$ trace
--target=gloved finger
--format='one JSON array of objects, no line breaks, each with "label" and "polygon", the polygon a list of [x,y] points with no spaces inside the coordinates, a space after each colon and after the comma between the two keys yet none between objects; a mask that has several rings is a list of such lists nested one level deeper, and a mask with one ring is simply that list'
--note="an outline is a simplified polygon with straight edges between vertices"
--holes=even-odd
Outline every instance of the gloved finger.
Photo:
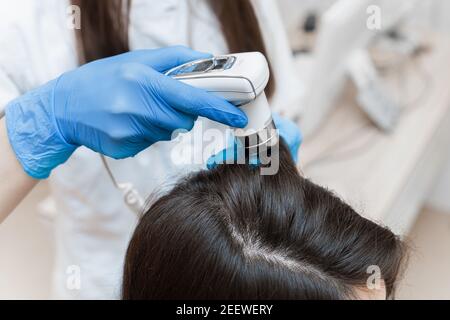
[{"label": "gloved finger", "polygon": [[275,124],[275,125],[279,131],[279,135],[284,141],[287,145],[291,153],[293,159],[296,163],[298,160],[298,151],[303,139],[302,134],[297,124],[286,118],[281,117],[276,113],[271,114]]},{"label": "gloved finger", "polygon": [[[295,123],[274,113],[272,116],[280,136],[287,145],[294,161],[297,162],[298,158],[298,151],[303,138],[301,132]],[[235,141],[233,144],[227,148],[212,156],[207,161],[207,168],[211,170],[222,164],[226,164],[239,163],[238,158],[239,160],[244,148],[239,148],[239,140]],[[246,161],[246,163],[255,166],[260,166],[260,161],[256,155]]]},{"label": "gloved finger", "polygon": [[[227,153],[228,153],[227,149],[222,150],[222,151],[215,155],[210,157],[207,161],[207,166],[208,170],[211,170],[215,168],[220,165],[227,164],[244,164],[244,163],[245,162],[240,162],[236,160],[231,158]],[[256,167],[260,165],[260,162],[257,156],[253,156],[247,161],[245,163],[246,164],[251,166]]]},{"label": "gloved finger", "polygon": [[212,55],[207,53],[196,51],[184,46],[174,46],[165,48],[150,50],[138,50],[129,52],[124,54],[120,57],[124,63],[138,63],[146,65],[159,72],[163,72],[175,67],[194,60],[210,58]]},{"label": "gloved finger", "polygon": [[[242,110],[223,99],[213,94],[209,93],[204,90],[190,86],[166,76],[159,74],[149,79],[149,86],[156,90],[159,97],[172,107],[177,110],[193,116],[201,116],[233,127],[242,128],[246,126],[248,121],[247,117]],[[154,79],[157,79],[156,84]]]},{"label": "gloved finger", "polygon": [[257,155],[251,156],[249,159],[245,160],[245,149],[238,144],[239,143],[234,142],[231,146],[210,157],[207,161],[207,167],[210,171],[215,168],[219,165],[226,164],[247,164],[253,166],[259,166],[260,162]]},{"label": "gloved finger", "polygon": [[211,170],[212,169],[219,165],[227,163],[228,164],[236,163],[239,157],[237,145],[233,144],[232,145],[216,154],[210,157],[207,161],[207,168]]}]

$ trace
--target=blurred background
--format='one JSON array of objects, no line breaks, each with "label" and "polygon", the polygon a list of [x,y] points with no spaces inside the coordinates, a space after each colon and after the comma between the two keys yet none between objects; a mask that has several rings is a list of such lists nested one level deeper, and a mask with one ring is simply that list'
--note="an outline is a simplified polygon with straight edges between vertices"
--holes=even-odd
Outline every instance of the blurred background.
[{"label": "blurred background", "polygon": [[[267,32],[288,42],[290,48],[283,52],[290,67],[296,70],[298,77],[288,90],[297,93],[291,102],[297,106],[278,111],[298,122],[306,137],[300,153],[300,170],[314,181],[333,190],[365,216],[389,227],[406,239],[410,246],[410,260],[397,292],[397,299],[450,299],[450,39],[450,1],[442,0],[277,0],[271,16],[260,16],[263,29],[269,18],[277,21]],[[0,299],[26,299],[49,298],[53,264],[54,234],[51,221],[56,213],[54,201],[49,195],[49,186],[43,181],[0,228]],[[281,48],[267,48],[273,51]]]}]

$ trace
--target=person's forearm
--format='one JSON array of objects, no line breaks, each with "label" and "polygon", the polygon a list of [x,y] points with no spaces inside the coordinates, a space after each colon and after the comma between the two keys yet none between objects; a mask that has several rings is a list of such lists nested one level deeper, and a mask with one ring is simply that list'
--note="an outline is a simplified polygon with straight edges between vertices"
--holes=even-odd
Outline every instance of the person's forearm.
[{"label": "person's forearm", "polygon": [[5,119],[1,119],[0,122],[0,197],[0,223],[4,221],[4,220],[9,214],[25,197],[33,187],[37,184],[38,180],[33,179],[25,173],[17,159],[9,143],[6,131]]}]

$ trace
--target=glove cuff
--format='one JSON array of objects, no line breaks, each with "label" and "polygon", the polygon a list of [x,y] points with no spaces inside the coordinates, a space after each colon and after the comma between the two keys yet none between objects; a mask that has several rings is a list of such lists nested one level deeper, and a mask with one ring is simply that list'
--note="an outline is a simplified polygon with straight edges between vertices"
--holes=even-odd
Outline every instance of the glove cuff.
[{"label": "glove cuff", "polygon": [[53,104],[53,91],[57,80],[53,80],[43,86],[39,87],[12,101],[6,106],[6,121],[7,131],[10,143],[19,161],[27,174],[36,179],[43,179],[48,178],[52,170],[59,165],[67,161],[77,147],[67,143],[60,133],[52,114]]}]

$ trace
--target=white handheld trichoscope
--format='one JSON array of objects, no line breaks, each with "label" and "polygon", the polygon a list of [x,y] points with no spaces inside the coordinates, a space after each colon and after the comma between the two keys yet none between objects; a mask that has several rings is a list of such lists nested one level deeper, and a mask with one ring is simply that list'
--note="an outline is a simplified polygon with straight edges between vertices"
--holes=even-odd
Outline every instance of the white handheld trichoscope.
[{"label": "white handheld trichoscope", "polygon": [[[242,129],[234,128],[234,135],[248,151],[248,155],[263,155],[279,141],[278,132],[273,122],[272,116],[264,90],[269,80],[270,73],[268,63],[264,55],[258,52],[249,52],[218,56],[207,59],[196,60],[174,68],[168,71],[166,75],[190,85],[220,96],[231,103],[239,107],[248,116],[248,125]],[[105,158],[101,156],[108,173],[114,184],[124,195],[124,200],[128,207],[138,215],[143,214],[144,201],[131,183],[118,183],[114,178]]]},{"label": "white handheld trichoscope", "polygon": [[231,103],[241,108],[248,118],[248,124],[244,129],[234,129],[234,136],[241,141],[250,154],[254,154],[273,146],[278,142],[278,135],[273,121],[271,111],[264,90],[269,80],[270,73],[268,63],[264,55],[258,52],[249,52],[218,56],[207,59],[196,60],[171,69],[166,74],[189,85],[203,89],[209,92],[220,96]]}]

